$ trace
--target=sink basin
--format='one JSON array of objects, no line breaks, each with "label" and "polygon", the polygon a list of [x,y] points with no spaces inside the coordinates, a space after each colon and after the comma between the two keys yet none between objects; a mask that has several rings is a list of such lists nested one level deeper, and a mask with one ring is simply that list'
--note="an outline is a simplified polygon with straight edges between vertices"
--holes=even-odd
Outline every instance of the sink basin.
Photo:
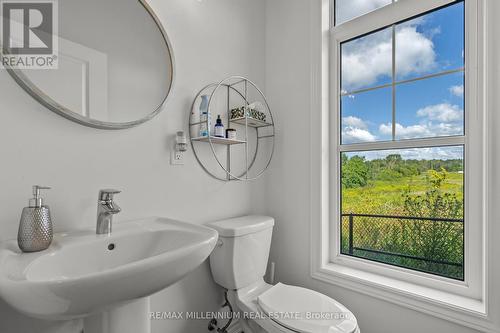
[{"label": "sink basin", "polygon": [[29,254],[22,253],[19,249],[16,241],[9,241],[0,245],[0,296],[13,307],[28,316],[51,320],[70,320],[105,311],[121,303],[146,297],[171,285],[204,262],[214,248],[218,237],[217,232],[207,227],[185,223],[164,218],[150,218],[114,224],[112,235],[96,235],[94,230],[72,232],[55,234],[51,247],[46,251]]}]

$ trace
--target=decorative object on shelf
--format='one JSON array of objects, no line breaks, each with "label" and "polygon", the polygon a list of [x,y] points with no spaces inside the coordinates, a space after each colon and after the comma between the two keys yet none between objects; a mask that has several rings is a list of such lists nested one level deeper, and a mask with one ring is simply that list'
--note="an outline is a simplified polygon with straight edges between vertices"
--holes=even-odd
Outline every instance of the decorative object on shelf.
[{"label": "decorative object on shelf", "polygon": [[252,108],[252,104],[250,104],[250,105],[246,107],[244,106],[232,109],[231,112],[231,120],[240,119],[246,117],[244,116],[251,118],[265,122],[267,117],[265,113],[257,110],[256,108]]},{"label": "decorative object on shelf", "polygon": [[231,111],[231,119],[241,118],[245,117],[245,106],[241,106],[243,107],[233,108]]},{"label": "decorative object on shelf", "polygon": [[[191,144],[195,157],[203,169],[213,178],[224,181],[248,181],[257,179],[266,171],[270,164],[274,153],[275,141],[275,126],[273,117],[265,96],[255,83],[243,76],[231,76],[217,83],[210,84],[203,88],[196,96],[193,102],[189,119],[189,130]],[[209,147],[216,162],[216,171],[207,164],[214,159],[205,160],[207,156],[205,147]],[[212,113],[218,114],[217,123],[214,127],[214,133],[210,133],[210,122]],[[228,114],[218,112],[222,105]],[[224,134],[224,122],[227,122],[227,129]],[[201,130],[202,128],[208,128],[208,134]],[[196,113],[200,114],[200,119],[196,119]],[[217,107],[217,112],[212,109]],[[226,149],[220,149],[225,145]],[[238,132],[240,139],[236,136]],[[238,169],[243,171],[234,171]]]},{"label": "decorative object on shelf", "polygon": [[248,116],[255,119],[262,121],[266,121],[266,116],[265,111],[264,113],[265,108],[261,102],[257,101],[252,103],[247,107],[249,109]]}]

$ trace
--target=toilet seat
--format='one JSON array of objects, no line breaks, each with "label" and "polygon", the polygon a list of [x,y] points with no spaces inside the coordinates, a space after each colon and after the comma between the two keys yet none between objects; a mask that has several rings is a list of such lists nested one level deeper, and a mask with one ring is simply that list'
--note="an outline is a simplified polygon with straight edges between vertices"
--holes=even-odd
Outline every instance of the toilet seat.
[{"label": "toilet seat", "polygon": [[262,310],[271,320],[293,332],[306,333],[353,333],[357,331],[358,327],[355,316],[342,304],[327,296],[317,292],[304,288],[279,283],[258,296],[257,301],[258,305]]}]

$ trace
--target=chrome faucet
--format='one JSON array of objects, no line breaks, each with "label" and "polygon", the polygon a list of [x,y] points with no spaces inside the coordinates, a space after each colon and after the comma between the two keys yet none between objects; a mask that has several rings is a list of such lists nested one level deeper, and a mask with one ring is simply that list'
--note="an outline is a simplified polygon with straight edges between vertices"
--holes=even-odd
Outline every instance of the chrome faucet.
[{"label": "chrome faucet", "polygon": [[98,206],[97,211],[97,219],[96,234],[110,234],[112,231],[112,222],[113,216],[121,211],[121,208],[113,201],[114,195],[120,193],[121,191],[109,189],[99,190]]}]

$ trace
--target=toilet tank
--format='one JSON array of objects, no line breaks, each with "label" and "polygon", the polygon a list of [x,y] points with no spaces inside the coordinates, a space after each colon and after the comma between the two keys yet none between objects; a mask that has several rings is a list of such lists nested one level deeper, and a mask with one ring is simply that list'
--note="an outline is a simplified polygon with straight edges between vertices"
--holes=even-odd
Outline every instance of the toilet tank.
[{"label": "toilet tank", "polygon": [[219,235],[219,242],[210,256],[210,265],[213,277],[217,284],[227,289],[233,290],[242,288],[262,279],[265,274],[268,260],[274,223],[274,219],[266,216],[257,216],[246,216],[218,221],[206,225],[218,231]]}]

